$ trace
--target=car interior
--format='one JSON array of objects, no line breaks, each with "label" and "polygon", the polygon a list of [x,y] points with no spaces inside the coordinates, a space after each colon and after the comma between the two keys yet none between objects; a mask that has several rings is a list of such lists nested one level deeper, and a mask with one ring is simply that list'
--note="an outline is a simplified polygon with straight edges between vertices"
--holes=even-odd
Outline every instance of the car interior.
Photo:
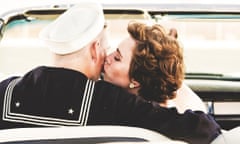
[{"label": "car interior", "polygon": [[[166,6],[158,5],[128,5],[129,9],[123,5],[104,5],[104,12],[106,21],[109,26],[110,35],[113,49],[117,47],[117,42],[126,34],[126,30],[127,23],[131,20],[145,21],[149,23],[156,22],[164,26],[168,29],[175,27],[179,32],[179,42],[183,45],[186,68],[185,82],[205,103],[209,113],[213,116],[223,129],[228,130],[240,125],[240,67],[238,67],[240,48],[240,32],[239,28],[240,18],[240,10],[230,9],[226,10],[219,6],[219,11],[211,11],[211,9],[203,8],[190,9],[186,4],[184,9],[167,5]],[[0,19],[0,34],[1,38],[0,47],[0,80],[9,75],[20,75],[38,65],[44,65],[49,63],[50,59],[50,53],[38,39],[38,33],[42,27],[49,23],[67,9],[70,5],[55,5],[47,7],[35,7],[27,9],[18,10],[7,13]]]}]

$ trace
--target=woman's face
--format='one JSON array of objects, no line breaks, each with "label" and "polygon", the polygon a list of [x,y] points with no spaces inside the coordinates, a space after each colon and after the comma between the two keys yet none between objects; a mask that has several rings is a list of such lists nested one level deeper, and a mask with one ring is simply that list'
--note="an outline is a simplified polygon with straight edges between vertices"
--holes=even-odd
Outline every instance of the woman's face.
[{"label": "woman's face", "polygon": [[128,37],[121,42],[116,50],[107,56],[105,61],[104,68],[104,80],[119,86],[124,88],[128,88],[130,83],[129,74],[130,63],[131,61],[133,50],[135,46],[135,41],[130,37]]}]

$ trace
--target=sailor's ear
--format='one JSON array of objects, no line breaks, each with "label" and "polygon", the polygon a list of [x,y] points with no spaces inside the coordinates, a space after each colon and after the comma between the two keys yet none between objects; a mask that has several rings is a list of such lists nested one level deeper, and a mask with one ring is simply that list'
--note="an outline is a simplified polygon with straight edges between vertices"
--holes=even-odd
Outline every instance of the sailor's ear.
[{"label": "sailor's ear", "polygon": [[95,41],[95,43],[94,41],[91,47],[90,46],[90,51],[92,60],[96,62],[98,60],[99,56],[100,42],[99,41]]}]

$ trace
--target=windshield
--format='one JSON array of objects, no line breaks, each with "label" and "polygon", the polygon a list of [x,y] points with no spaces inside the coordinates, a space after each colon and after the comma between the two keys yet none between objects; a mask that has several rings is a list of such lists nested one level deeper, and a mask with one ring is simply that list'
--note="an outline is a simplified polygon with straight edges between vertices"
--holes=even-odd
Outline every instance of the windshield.
[{"label": "windshield", "polygon": [[236,75],[240,70],[240,68],[236,64],[240,59],[239,55],[240,51],[240,29],[238,28],[240,23],[240,15],[226,14],[173,14],[171,15],[156,15],[155,17],[158,23],[165,26],[168,29],[175,28],[178,32],[178,40],[182,45],[184,49],[184,53],[187,73],[202,73],[209,74],[213,73],[217,74]]},{"label": "windshield", "polygon": [[[110,34],[110,39],[112,46],[112,50],[117,47],[118,44],[123,37],[127,35],[126,27],[129,21],[134,20],[142,21],[150,23],[152,22],[156,22],[164,26],[168,32],[172,28],[176,29],[178,33],[178,39],[184,50],[184,57],[187,74],[215,76],[219,77],[230,76],[231,78],[240,77],[240,67],[237,66],[237,62],[240,61],[240,31],[239,27],[240,21],[240,14],[232,13],[227,14],[221,13],[222,14],[200,13],[202,14],[194,13],[163,13],[149,15],[145,15],[145,12],[136,12],[127,10],[124,13],[120,12],[113,14],[109,14],[113,11],[109,11],[105,15]],[[0,44],[0,73],[8,74],[17,73],[24,73],[29,70],[38,65],[44,65],[49,63],[50,59],[50,53],[43,44],[39,41],[38,36],[39,30],[53,20],[27,18],[25,19],[15,20],[11,22],[5,27],[3,37]],[[132,14],[127,14],[129,12]]]}]

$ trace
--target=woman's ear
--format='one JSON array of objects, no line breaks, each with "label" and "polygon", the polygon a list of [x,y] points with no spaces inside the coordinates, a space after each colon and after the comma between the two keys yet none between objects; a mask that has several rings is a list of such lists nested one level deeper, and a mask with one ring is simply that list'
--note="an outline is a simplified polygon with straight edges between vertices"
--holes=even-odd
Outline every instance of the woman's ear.
[{"label": "woman's ear", "polygon": [[140,83],[133,79],[132,79],[129,85],[129,88],[136,88],[140,87]]}]

